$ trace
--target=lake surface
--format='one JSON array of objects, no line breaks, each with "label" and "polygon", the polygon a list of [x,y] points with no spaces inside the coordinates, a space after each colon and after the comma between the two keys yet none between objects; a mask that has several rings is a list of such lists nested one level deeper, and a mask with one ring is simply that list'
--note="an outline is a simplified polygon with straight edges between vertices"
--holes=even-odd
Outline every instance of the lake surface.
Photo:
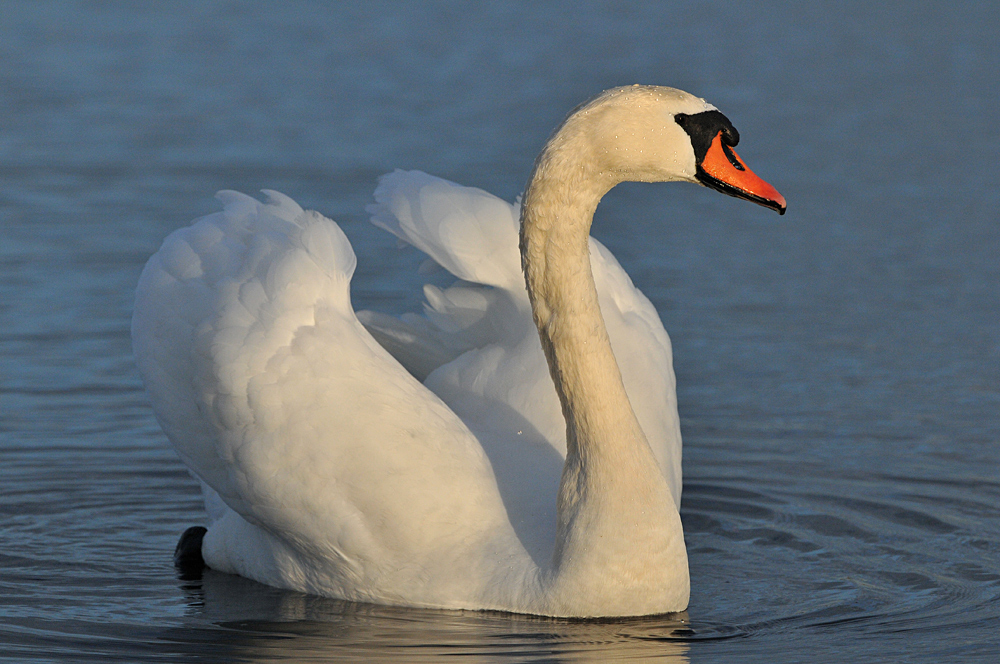
[{"label": "lake surface", "polygon": [[[528,661],[991,661],[1000,651],[1000,147],[1000,5],[993,3],[676,3],[439,3],[365,3],[354,10],[322,2],[5,2],[0,17],[0,660],[5,661]],[[341,222],[360,259],[353,292],[356,306],[398,313],[419,307],[418,256],[368,224],[363,210],[380,172],[414,167],[513,199],[522,189],[536,151],[566,111],[603,88],[634,82],[666,84],[702,95],[726,113],[741,132],[740,155],[789,200],[787,216],[686,185],[626,185],[613,190],[599,209],[594,229],[653,302],[673,338],[685,446],[683,516],[692,577],[692,603],[684,614],[636,620],[577,622],[481,613],[388,609],[299,595],[210,571],[200,580],[180,580],[170,561],[178,533],[203,519],[199,492],[155,422],[131,354],[128,326],[140,268],[170,231],[216,209],[215,190],[275,188]]]}]

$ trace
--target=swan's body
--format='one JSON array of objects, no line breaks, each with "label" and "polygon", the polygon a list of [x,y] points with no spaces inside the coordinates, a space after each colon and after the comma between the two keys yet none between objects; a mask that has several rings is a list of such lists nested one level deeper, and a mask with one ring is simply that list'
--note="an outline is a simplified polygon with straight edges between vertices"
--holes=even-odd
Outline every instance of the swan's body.
[{"label": "swan's body", "polygon": [[136,355],[159,421],[182,457],[203,484],[211,523],[201,549],[208,566],[287,588],[353,600],[415,606],[488,609],[570,616],[638,615],[683,610],[690,590],[679,514],[681,447],[668,339],[655,312],[607,250],[589,238],[590,220],[602,195],[621,180],[719,180],[738,194],[784,210],[778,192],[706,171],[714,152],[687,119],[723,117],[704,101],[670,88],[633,87],[608,91],[569,116],[542,152],[525,195],[518,254],[517,209],[493,197],[418,173],[396,173],[382,179],[372,220],[425,252],[463,281],[445,292],[429,287],[426,317],[395,318],[351,309],[348,289],[356,258],[338,225],[272,191],[267,205],[233,192],[220,194],[225,209],[171,235],[148,264],[140,281],[132,330]]}]

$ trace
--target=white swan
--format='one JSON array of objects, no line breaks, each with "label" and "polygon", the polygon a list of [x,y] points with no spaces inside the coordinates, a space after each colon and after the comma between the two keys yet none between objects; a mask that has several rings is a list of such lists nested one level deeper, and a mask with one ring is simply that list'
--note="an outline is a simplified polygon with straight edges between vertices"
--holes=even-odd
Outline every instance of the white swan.
[{"label": "white swan", "polygon": [[739,138],[727,118],[702,100],[671,88],[635,86],[609,90],[575,110],[554,133],[537,160],[520,212],[520,256],[517,249],[518,209],[488,195],[415,172],[388,175],[377,189],[372,220],[423,251],[462,280],[449,290],[426,287],[426,316],[393,317],[352,310],[348,286],[357,259],[337,224],[273,191],[266,205],[232,191],[219,194],[225,209],[171,235],[145,267],[138,288],[132,332],[136,357],[159,421],[185,463],[202,482],[211,523],[201,549],[208,566],[277,586],[344,599],[410,606],[501,610],[559,616],[621,616],[684,610],[689,598],[689,577],[679,509],[680,443],[669,342],[655,311],[607,250],[588,236],[593,213],[603,194],[624,180],[699,182],[784,212],[784,198],[749,171],[730,149]]}]

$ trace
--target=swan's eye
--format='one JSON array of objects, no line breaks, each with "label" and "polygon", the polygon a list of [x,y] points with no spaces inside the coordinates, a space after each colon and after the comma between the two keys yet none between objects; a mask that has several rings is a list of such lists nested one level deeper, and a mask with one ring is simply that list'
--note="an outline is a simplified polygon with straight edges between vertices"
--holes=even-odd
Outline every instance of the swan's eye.
[{"label": "swan's eye", "polygon": [[[695,153],[696,163],[701,163],[712,142],[721,134],[721,143],[725,146],[731,147],[737,145],[739,141],[739,134],[727,117],[717,110],[712,110],[693,114],[678,113],[674,116],[677,123],[689,136]],[[731,161],[735,167],[736,163],[730,157]]]}]

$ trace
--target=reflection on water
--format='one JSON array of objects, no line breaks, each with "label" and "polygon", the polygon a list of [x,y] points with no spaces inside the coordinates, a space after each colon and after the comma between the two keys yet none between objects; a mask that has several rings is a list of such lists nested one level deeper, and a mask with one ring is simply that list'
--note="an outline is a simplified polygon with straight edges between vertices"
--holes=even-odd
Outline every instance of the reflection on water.
[{"label": "reflection on water", "polygon": [[[388,4],[378,9],[267,3],[100,4],[56,1],[5,5],[0,27],[0,458],[0,661],[525,660],[689,659],[693,661],[989,661],[1000,649],[1000,275],[998,124],[984,121],[999,105],[997,8],[988,3],[895,5],[891,11],[869,3],[587,4],[572,3]],[[218,207],[209,195],[219,188],[282,190],[341,222],[360,258],[353,291],[356,306],[398,312],[419,307],[418,255],[401,251],[363,219],[376,176],[394,167],[419,168],[513,198],[526,179],[535,151],[569,107],[604,87],[633,81],[672,84],[704,95],[728,114],[742,133],[741,153],[790,200],[789,214],[779,220],[752,206],[681,185],[619,187],[602,203],[594,230],[656,305],[674,341],[685,450],[684,522],[692,576],[692,604],[685,615],[605,622],[561,621],[495,614],[406,610],[350,604],[281,591],[212,572],[192,582],[178,581],[169,559],[179,533],[202,518],[198,490],[159,432],[133,364],[128,333],[133,290],[142,264],[171,230]]]},{"label": "reflection on water", "polygon": [[[184,587],[191,609],[221,628],[210,635],[213,655],[245,661],[268,661],[282,657],[300,661],[328,661],[332,656],[345,661],[366,661],[370,660],[434,662],[460,655],[464,661],[492,661],[507,657],[527,657],[556,662],[607,662],[609,649],[621,660],[657,658],[685,663],[690,632],[684,615],[613,621],[568,621],[496,613],[413,610],[342,602],[273,589],[233,576],[208,572],[202,580]],[[174,633],[182,643],[190,642],[186,627],[165,632],[161,638],[170,642]]]}]

